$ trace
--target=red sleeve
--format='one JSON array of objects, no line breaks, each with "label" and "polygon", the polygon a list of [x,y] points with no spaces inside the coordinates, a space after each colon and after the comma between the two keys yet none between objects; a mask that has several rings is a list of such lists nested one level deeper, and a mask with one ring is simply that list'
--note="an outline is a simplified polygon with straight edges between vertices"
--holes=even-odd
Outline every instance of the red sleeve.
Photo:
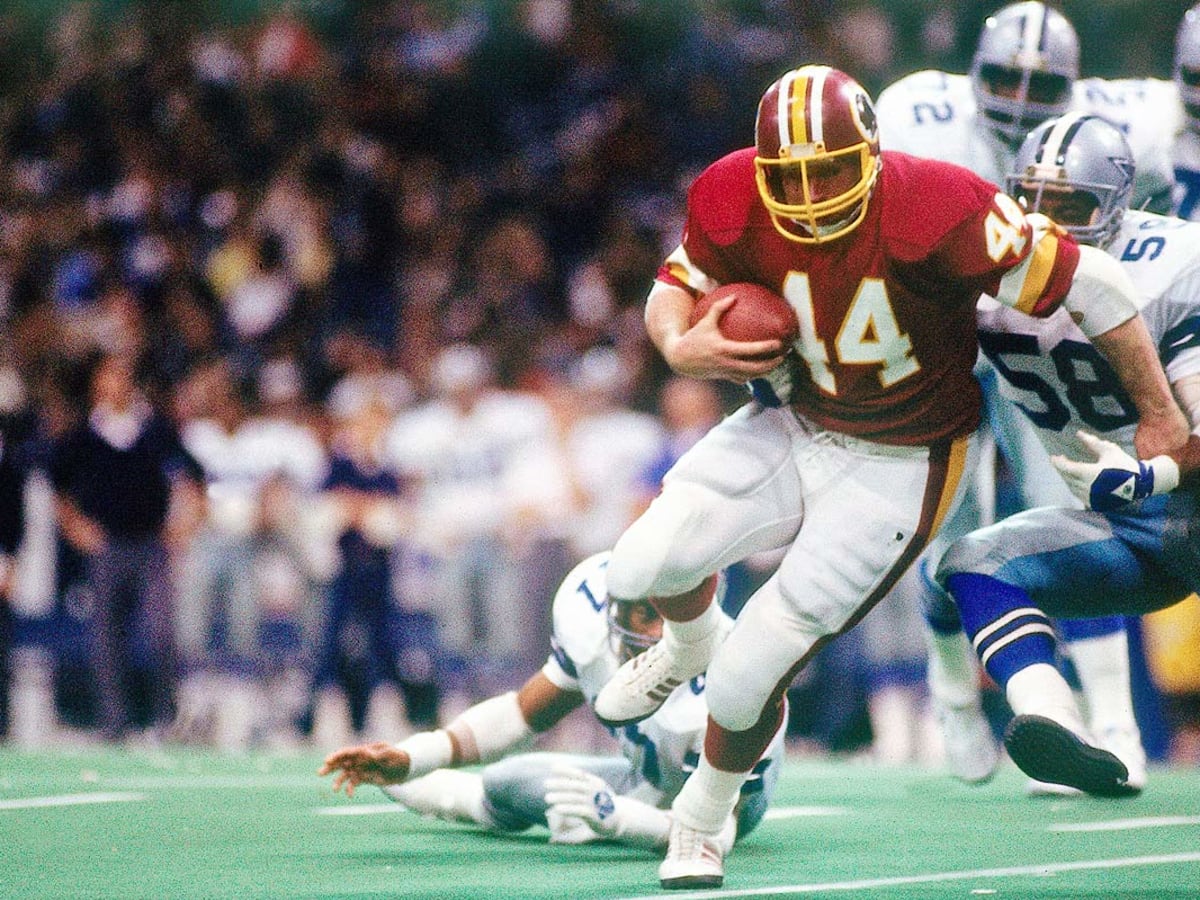
[{"label": "red sleeve", "polygon": [[[748,225],[759,201],[757,196],[753,171],[753,148],[733,152],[710,165],[693,183],[688,192],[687,213],[681,243],[686,259],[678,259],[674,253],[659,269],[657,279],[695,293],[705,290],[699,282],[704,276],[716,283],[730,283],[744,278],[738,254],[729,250],[746,235]],[[700,272],[689,271],[689,266]]]},{"label": "red sleeve", "polygon": [[948,232],[931,254],[930,260],[937,270],[997,299],[1021,312],[1038,317],[1048,316],[1063,302],[1070,288],[1079,256],[1078,245],[1066,232],[1043,217],[1029,217],[1005,194],[995,192],[988,202]]}]

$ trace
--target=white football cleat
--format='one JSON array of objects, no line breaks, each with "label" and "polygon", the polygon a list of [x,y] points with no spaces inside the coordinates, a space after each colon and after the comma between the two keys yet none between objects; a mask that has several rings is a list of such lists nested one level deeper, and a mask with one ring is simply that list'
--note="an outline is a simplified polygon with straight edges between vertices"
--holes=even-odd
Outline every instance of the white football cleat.
[{"label": "white football cleat", "polygon": [[1128,783],[1128,770],[1123,762],[1110,752],[1092,744],[1081,726],[1075,729],[1044,715],[1016,715],[1006,729],[1004,741],[1009,754],[1017,766],[1034,780],[1055,785],[1064,785],[1096,796],[1119,797],[1138,793]]},{"label": "white football cleat", "polygon": [[1000,759],[998,746],[989,724],[978,703],[954,706],[934,700],[934,706],[943,742],[946,764],[954,777],[969,784],[978,784],[988,781],[994,775]]},{"label": "white football cleat", "polygon": [[702,832],[687,827],[676,821],[672,824],[666,856],[659,868],[660,885],[665,889],[679,889],[699,887],[719,887],[723,884],[724,870],[723,862],[725,851],[722,835]]},{"label": "white football cleat", "polygon": [[1126,767],[1128,771],[1127,784],[1131,793],[1137,793],[1144,789],[1148,781],[1146,756],[1141,739],[1140,732],[1134,723],[1124,723],[1105,726],[1094,726],[1093,730],[1099,746],[1115,755]]},{"label": "white football cleat", "polygon": [[595,713],[602,723],[611,727],[618,727],[642,721],[657,711],[675,689],[705,671],[719,642],[720,632],[716,629],[709,638],[692,643],[679,643],[665,638],[623,664],[597,695],[593,705]]}]

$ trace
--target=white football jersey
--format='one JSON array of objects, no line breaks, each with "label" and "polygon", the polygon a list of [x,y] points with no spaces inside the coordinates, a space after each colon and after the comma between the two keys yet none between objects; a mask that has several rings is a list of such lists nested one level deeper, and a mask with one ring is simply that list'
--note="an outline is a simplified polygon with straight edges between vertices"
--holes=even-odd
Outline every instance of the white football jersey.
[{"label": "white football jersey", "polygon": [[[966,74],[952,74],[935,70],[923,70],[899,79],[880,94],[876,106],[882,148],[959,164],[1003,189],[1006,178],[1013,168],[1017,149],[1002,142],[979,115],[970,79]],[[1178,106],[1171,83],[1152,79],[1105,80],[1092,78],[1075,82],[1071,110],[1088,112],[1108,118],[1124,131],[1133,151],[1137,170],[1131,207],[1138,208],[1157,199],[1159,211],[1166,211],[1173,179],[1169,148],[1178,120]]]},{"label": "white football jersey", "polygon": [[1172,150],[1174,167],[1175,184],[1173,200],[1173,210],[1175,215],[1190,220],[1200,220],[1200,134],[1184,127],[1175,137]]},{"label": "white football jersey", "polygon": [[[1027,412],[1048,452],[1080,460],[1093,458],[1075,434],[1081,429],[1117,443],[1132,454],[1137,420],[1136,409],[1121,387],[1116,374],[1077,327],[1064,307],[1045,319],[1027,317],[984,296],[977,307],[981,347],[1000,374],[1000,391]],[[1138,290],[1143,316],[1170,382],[1200,372],[1200,224],[1143,212],[1129,211],[1107,252],[1122,263]]]},{"label": "white football jersey", "polygon": [[896,150],[916,156],[936,159],[964,166],[983,178],[1001,187],[1015,156],[978,117],[976,104],[969,76],[924,69],[900,79],[882,91],[876,103],[881,145],[885,150]]},{"label": "white football jersey", "polygon": [[1131,148],[1136,166],[1134,190],[1130,203],[1132,209],[1146,208],[1156,212],[1166,212],[1171,208],[1172,188],[1175,180],[1171,155],[1172,140],[1182,124],[1177,92],[1173,82],[1155,78],[1115,79],[1088,78],[1075,82],[1072,109],[1101,116],[1121,128]]},{"label": "white football jersey", "polygon": [[[564,580],[553,602],[552,652],[541,672],[561,689],[582,692],[590,708],[596,696],[621,664],[610,637],[608,625],[606,570],[611,553],[604,552],[585,559]],[[615,730],[622,751],[642,778],[660,792],[660,799],[674,798],[697,763],[703,743],[708,711],[704,695],[704,676],[700,676],[678,687],[655,714],[644,721]],[[763,759],[779,761],[783,756],[782,730]],[[725,628],[732,625],[726,616]]]},{"label": "white football jersey", "polygon": [[257,518],[255,511],[259,489],[272,477],[284,475],[302,492],[316,492],[326,474],[327,460],[325,451],[316,435],[301,425],[277,419],[257,417],[246,420],[231,434],[212,419],[197,419],[187,422],[180,431],[183,444],[202,466],[206,475],[210,522],[234,533],[249,533]]},{"label": "white football jersey", "polygon": [[415,543],[448,552],[466,538],[496,531],[505,525],[514,511],[508,481],[521,457],[552,436],[552,425],[546,405],[533,394],[495,390],[487,393],[466,413],[447,400],[436,399],[400,414],[386,436],[386,457],[395,472],[408,481],[418,501],[417,520],[411,537]]}]

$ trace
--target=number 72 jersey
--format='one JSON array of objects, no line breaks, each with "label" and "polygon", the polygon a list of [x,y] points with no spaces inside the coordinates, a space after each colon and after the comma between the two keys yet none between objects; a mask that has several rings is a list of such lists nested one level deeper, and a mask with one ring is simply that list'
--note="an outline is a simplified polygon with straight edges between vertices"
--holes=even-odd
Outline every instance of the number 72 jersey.
[{"label": "number 72 jersey", "polygon": [[[1033,423],[1048,452],[1078,459],[1092,457],[1076,436],[1081,429],[1113,441],[1132,454],[1137,412],[1115,373],[1062,308],[1043,320],[1026,317],[984,296],[977,307],[980,346],[1000,375],[1000,393],[1018,405]],[[1138,291],[1141,312],[1170,382],[1200,372],[1200,224],[1138,211],[1129,211],[1107,252],[1122,263]]]}]

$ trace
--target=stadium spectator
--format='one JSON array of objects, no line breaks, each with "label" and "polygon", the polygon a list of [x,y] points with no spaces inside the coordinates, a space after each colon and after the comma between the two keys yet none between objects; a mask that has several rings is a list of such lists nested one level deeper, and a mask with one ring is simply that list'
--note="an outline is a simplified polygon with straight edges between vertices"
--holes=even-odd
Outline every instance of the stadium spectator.
[{"label": "stadium spectator", "polygon": [[203,737],[202,723],[212,720],[211,729],[226,735],[221,744],[245,744],[245,724],[228,729],[221,723],[232,717],[246,724],[251,718],[234,706],[246,707],[270,667],[264,636],[290,623],[296,643],[312,631],[304,624],[313,618],[312,584],[321,570],[307,560],[320,560],[322,554],[310,552],[302,535],[311,528],[311,514],[303,513],[325,477],[324,451],[315,438],[293,428],[283,428],[260,413],[253,383],[236,377],[228,361],[220,359],[197,368],[180,390],[189,397],[183,405],[190,413],[181,430],[183,444],[204,468],[208,484],[207,516],[184,552],[178,566],[176,618],[184,682],[181,686],[179,736]]},{"label": "stadium spectator", "polygon": [[174,425],[152,407],[139,387],[133,360],[121,355],[102,355],[90,359],[87,374],[88,397],[82,422],[55,443],[50,469],[61,535],[85,558],[85,581],[91,605],[88,626],[90,655],[98,702],[100,731],[106,739],[124,738],[134,726],[159,730],[171,724],[177,671],[173,619],[174,595],[170,572],[172,552],[183,547],[199,523],[204,479],[203,470],[182,445]]},{"label": "stadium spectator", "polygon": [[439,692],[435,678],[436,634],[427,614],[405,611],[403,599],[395,594],[394,550],[407,530],[409,513],[402,483],[387,465],[385,437],[393,418],[389,403],[383,397],[366,395],[354,406],[343,409],[334,435],[329,473],[323,487],[339,525],[337,570],[329,586],[322,616],[306,728],[311,730],[321,694],[336,686],[348,702],[352,731],[362,735],[372,694],[386,680],[402,691],[409,720],[415,727],[428,728],[438,720]]},{"label": "stadium spectator", "polygon": [[10,716],[11,651],[14,635],[14,618],[10,607],[15,581],[16,552],[20,549],[25,534],[25,486],[29,464],[24,444],[29,436],[28,416],[23,414],[23,388],[19,379],[11,368],[1,368],[0,373],[0,741],[8,735]]},{"label": "stadium spectator", "polygon": [[550,418],[544,403],[533,394],[499,389],[489,353],[472,344],[458,343],[445,348],[434,361],[430,398],[397,416],[387,435],[387,460],[412,497],[414,518],[403,549],[401,592],[410,608],[431,613],[438,622],[447,692],[458,695],[454,702],[478,698],[514,676],[513,668],[521,658],[528,610],[521,573],[511,538],[521,505],[509,491],[527,453],[550,438]]}]

